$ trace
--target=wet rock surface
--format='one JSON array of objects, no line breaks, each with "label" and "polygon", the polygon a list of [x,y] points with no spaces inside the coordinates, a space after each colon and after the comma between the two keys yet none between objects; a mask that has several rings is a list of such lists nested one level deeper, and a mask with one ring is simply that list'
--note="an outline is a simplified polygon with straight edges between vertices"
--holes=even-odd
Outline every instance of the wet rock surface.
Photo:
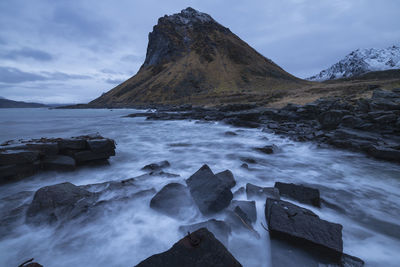
[{"label": "wet rock surface", "polygon": [[301,185],[292,184],[288,183],[276,182],[274,186],[274,187],[278,189],[281,196],[283,196],[294,199],[302,203],[309,204],[314,206],[319,207],[321,206],[321,202],[319,190]]},{"label": "wet rock surface", "polygon": [[307,248],[318,255],[322,255],[331,261],[338,262],[343,254],[342,225],[329,222],[321,219],[314,213],[310,210],[303,208],[282,200],[266,199],[265,214],[271,238],[287,241],[288,243],[293,244],[302,248]]},{"label": "wet rock surface", "polygon": [[[232,179],[221,179],[216,176],[207,165],[203,165],[199,170],[186,180],[188,186],[192,197],[202,213],[205,214],[210,214],[218,212],[229,206],[230,203],[233,197],[233,195],[230,189],[232,186]],[[225,177],[227,173],[223,175]]]},{"label": "wet rock surface", "polygon": [[166,214],[172,217],[183,218],[189,213],[196,208],[189,191],[187,187],[181,184],[177,183],[170,183],[162,188],[151,200],[150,207],[156,210]]},{"label": "wet rock surface", "polygon": [[154,255],[139,263],[137,267],[157,267],[161,266],[168,267],[174,267],[178,266],[185,267],[200,267],[207,266],[224,267],[229,266],[233,267],[238,266],[242,266],[231,254],[220,241],[217,240],[212,233],[205,228],[202,228],[186,236],[173,245],[170,249],[162,253]]},{"label": "wet rock surface", "polygon": [[210,219],[210,220],[202,222],[189,225],[184,225],[179,227],[179,229],[182,233],[186,234],[189,232],[193,232],[198,230],[202,228],[207,228],[207,230],[213,233],[217,239],[223,243],[225,245],[229,244],[228,243],[229,236],[231,233],[231,228],[226,222],[219,220],[214,219]]},{"label": "wet rock surface", "polygon": [[4,183],[27,177],[41,171],[46,170],[69,171],[74,170],[77,166],[95,163],[103,163],[110,157],[115,155],[115,144],[114,140],[105,138],[99,135],[88,135],[65,139],[59,138],[47,138],[28,140],[8,141],[0,145],[0,183]]}]

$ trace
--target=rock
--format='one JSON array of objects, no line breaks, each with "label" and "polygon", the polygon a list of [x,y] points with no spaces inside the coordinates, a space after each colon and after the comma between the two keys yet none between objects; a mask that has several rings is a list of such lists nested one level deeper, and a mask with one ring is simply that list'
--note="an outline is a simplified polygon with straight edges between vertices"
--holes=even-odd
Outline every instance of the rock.
[{"label": "rock", "polygon": [[270,237],[286,241],[286,242],[298,245],[302,248],[310,248],[314,253],[323,255],[338,261],[341,257],[343,248],[342,235],[342,225],[333,223],[321,219],[310,210],[300,207],[285,201],[266,198],[265,215],[268,226]]},{"label": "rock", "polygon": [[237,136],[237,133],[230,131],[226,131],[224,134],[227,136]]},{"label": "rock", "polygon": [[230,267],[237,267],[242,266],[230,253],[221,242],[216,239],[212,233],[205,228],[202,228],[186,236],[175,244],[169,250],[159,254],[156,254],[139,263],[136,267],[161,267],[159,266],[168,267],[202,267],[206,266],[223,267],[229,266]]},{"label": "rock", "polygon": [[228,243],[229,235],[231,234],[231,230],[230,226],[223,221],[213,219],[209,219],[211,220],[190,225],[180,226],[179,229],[182,232],[186,234],[189,232],[193,232],[199,229],[203,228],[207,228],[207,230],[213,233],[217,239],[223,243],[225,245],[229,244]]},{"label": "rock", "polygon": [[252,164],[256,164],[257,162],[255,159],[247,157],[241,157],[240,160],[247,163]]},{"label": "rock", "polygon": [[187,214],[191,214],[194,208],[194,203],[192,199],[189,191],[187,187],[181,184],[177,183],[170,183],[165,186],[151,199],[150,203],[150,207],[169,216],[179,218],[185,218]]},{"label": "rock", "polygon": [[243,187],[241,187],[238,189],[233,193],[234,197],[236,197],[240,195],[245,194],[245,188]]},{"label": "rock", "polygon": [[266,154],[271,154],[276,153],[279,149],[276,145],[272,144],[274,145],[267,145],[263,147],[255,148],[256,150]]},{"label": "rock", "polygon": [[399,98],[400,96],[396,92],[388,91],[380,89],[375,89],[377,90],[374,90],[372,95],[372,99],[386,98],[390,99],[395,98]]},{"label": "rock", "polygon": [[217,177],[213,173],[207,165],[203,165],[199,170],[186,180],[188,186],[191,194],[195,202],[203,214],[215,213],[220,211],[227,207],[230,203],[233,197],[233,195],[230,189],[229,185],[222,181]]},{"label": "rock", "polygon": [[237,212],[237,213],[241,213],[243,212],[245,214],[246,218],[243,217],[243,219],[249,219],[247,220],[251,223],[250,224],[255,222],[257,218],[256,206],[255,201],[246,201],[238,200],[234,200],[231,202],[230,209],[236,212],[237,211],[236,208],[239,207],[241,211]]},{"label": "rock", "polygon": [[115,147],[115,144],[113,140],[109,139],[90,139],[86,141],[90,150],[96,153],[108,152],[109,151],[114,151]]},{"label": "rock", "polygon": [[24,262],[17,267],[43,267],[43,266],[35,262],[32,261],[35,259],[32,259],[34,258],[30,259]]},{"label": "rock", "polygon": [[87,146],[86,140],[78,138],[71,138],[67,139],[62,139],[58,141],[58,146],[60,150],[70,149],[81,150],[86,149],[86,145]]},{"label": "rock", "polygon": [[247,163],[243,163],[243,165],[242,163],[240,167],[245,169],[249,169],[249,167]]},{"label": "rock", "polygon": [[224,121],[225,123],[239,127],[250,128],[256,128],[260,127],[260,124],[258,122],[248,121],[237,118],[226,118],[228,119],[224,119]]},{"label": "rock", "polygon": [[398,162],[400,162],[400,150],[386,147],[381,146],[377,145],[371,145],[367,151],[368,154],[376,158],[386,160]]},{"label": "rock", "polygon": [[48,155],[57,155],[59,151],[58,144],[55,142],[51,142],[47,143],[27,143],[26,146],[28,150],[32,150],[41,152],[41,154]]},{"label": "rock", "polygon": [[47,157],[47,158],[43,160],[43,165],[44,169],[49,170],[74,170],[76,166],[76,162],[75,161],[72,157],[61,155],[56,155],[58,156]]},{"label": "rock", "polygon": [[246,191],[247,199],[262,198],[264,198],[263,199],[267,197],[280,200],[279,190],[277,188],[271,187],[261,187],[248,183],[246,185]]},{"label": "rock", "polygon": [[40,163],[41,162],[37,161],[36,162],[19,165],[15,164],[9,165],[0,166],[0,183],[10,182],[11,181],[35,174],[40,168]]},{"label": "rock", "polygon": [[154,171],[164,169],[162,168],[166,168],[170,166],[170,163],[166,160],[156,163],[152,163],[147,165],[142,168],[142,170]]},{"label": "rock", "polygon": [[95,194],[70,183],[69,182],[43,187],[36,192],[32,201],[27,211],[26,218],[27,223],[37,224],[48,223],[50,224],[59,221],[64,218],[73,218],[78,216],[87,211],[89,207],[94,202]]},{"label": "rock", "polygon": [[318,117],[318,121],[319,121],[323,129],[335,129],[341,123],[342,119],[345,114],[345,112],[341,110],[330,110],[323,113]]},{"label": "rock", "polygon": [[115,151],[99,152],[99,153],[87,150],[83,150],[85,151],[80,151],[73,154],[73,156],[77,163],[83,163],[91,161],[102,160],[108,159],[110,156],[114,156],[115,155]]},{"label": "rock", "polygon": [[234,187],[236,184],[236,182],[232,173],[230,170],[225,170],[225,171],[215,174],[215,175],[221,182],[223,184],[230,189]]},{"label": "rock", "polygon": [[314,206],[319,207],[321,206],[321,202],[319,190],[301,185],[297,185],[292,183],[288,183],[276,182],[274,186],[274,187],[278,189],[281,196],[284,196],[298,201],[302,203],[309,204]]},{"label": "rock", "polygon": [[21,150],[6,150],[0,152],[0,165],[6,165],[19,164],[32,163],[38,160],[39,158],[39,152],[35,151]]}]

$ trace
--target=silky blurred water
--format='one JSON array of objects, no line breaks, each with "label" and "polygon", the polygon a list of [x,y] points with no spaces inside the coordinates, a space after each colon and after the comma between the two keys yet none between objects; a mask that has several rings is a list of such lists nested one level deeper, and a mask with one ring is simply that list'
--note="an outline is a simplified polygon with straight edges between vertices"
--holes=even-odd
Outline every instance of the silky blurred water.
[{"label": "silky blurred water", "polygon": [[[208,164],[215,173],[227,169],[232,171],[237,182],[234,191],[250,182],[260,186],[273,186],[276,181],[300,183],[319,188],[323,199],[342,208],[342,210],[325,207],[319,209],[304,205],[326,220],[343,224],[344,252],[362,258],[368,266],[397,266],[400,261],[400,165],[371,159],[361,154],[333,149],[320,148],[313,143],[298,143],[279,136],[263,132],[259,129],[241,129],[215,122],[209,123],[190,121],[148,121],[143,118],[124,118],[123,116],[137,111],[128,109],[106,110],[0,109],[0,142],[12,139],[25,139],[45,137],[67,137],[95,133],[114,139],[117,143],[116,156],[111,158],[109,166],[82,168],[76,171],[65,173],[51,172],[41,173],[19,182],[0,186],[0,198],[10,196],[22,191],[34,191],[44,186],[67,181],[79,185],[131,178],[145,173],[140,168],[149,163],[168,160],[172,166],[164,171],[181,175],[175,178],[153,177],[136,181],[141,189],[154,188],[158,190],[170,182],[182,182],[204,164]],[[207,219],[195,212],[184,220],[176,220],[149,209],[150,196],[110,206],[100,218],[83,226],[71,224],[56,229],[51,227],[37,228],[25,225],[19,226],[11,236],[0,237],[0,266],[16,266],[26,259],[32,257],[45,266],[133,266],[149,256],[167,250],[184,235],[177,230],[180,225],[198,222]],[[249,233],[235,233],[230,237],[228,249],[245,266],[271,266],[269,238],[261,223],[265,225],[264,200],[257,203],[258,218],[254,227],[261,235],[260,239]],[[258,152],[253,148],[275,143],[281,150],[277,153],[268,155]],[[256,159],[257,164],[249,164],[250,170],[241,167],[243,157]],[[226,131],[236,132],[237,136],[227,136]],[[0,211],[11,208],[0,205]],[[29,203],[31,197],[25,200]]]}]

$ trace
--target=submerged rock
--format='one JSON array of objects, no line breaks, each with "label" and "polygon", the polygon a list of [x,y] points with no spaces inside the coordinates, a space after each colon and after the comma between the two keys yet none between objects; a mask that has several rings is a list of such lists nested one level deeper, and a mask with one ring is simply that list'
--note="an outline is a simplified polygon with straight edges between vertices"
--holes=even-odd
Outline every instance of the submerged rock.
[{"label": "submerged rock", "polygon": [[139,263],[136,267],[194,267],[203,267],[207,266],[222,267],[237,267],[242,266],[225,247],[222,243],[215,238],[214,235],[205,228],[202,228],[186,236],[176,243],[168,250],[162,253],[154,255]]},{"label": "submerged rock", "polygon": [[342,234],[342,225],[326,221],[321,219],[311,211],[282,200],[277,200],[266,198],[265,215],[269,231],[271,238],[275,238],[286,241],[290,243],[298,245],[303,248],[307,247],[315,253],[323,255],[328,258],[338,261],[342,254],[343,249]]},{"label": "submerged rock", "polygon": [[142,168],[142,170],[151,171],[157,171],[166,168],[170,166],[170,163],[166,160],[156,163],[152,163],[147,165]]},{"label": "submerged rock", "polygon": [[301,185],[294,184],[292,183],[288,183],[276,182],[274,186],[274,187],[278,189],[281,196],[283,196],[294,199],[302,203],[309,204],[314,206],[319,207],[321,206],[321,202],[319,190]]},{"label": "submerged rock", "polygon": [[95,194],[70,183],[69,182],[43,187],[36,192],[32,201],[27,211],[26,218],[26,223],[38,224],[47,223],[49,224],[54,223],[64,218],[73,218],[86,212],[90,206],[94,203],[95,198]]},{"label": "submerged rock", "polygon": [[183,218],[195,208],[194,203],[192,199],[189,191],[187,187],[181,184],[177,183],[170,183],[162,188],[151,200],[150,207],[158,211],[166,214],[172,217]]},{"label": "submerged rock", "polygon": [[237,200],[233,200],[230,205],[230,209],[239,214],[245,221],[250,221],[248,222],[253,223],[255,222],[257,218],[256,205],[255,201],[247,201]]},{"label": "submerged rock", "polygon": [[232,192],[230,190],[232,181],[229,179],[219,179],[211,170],[207,165],[203,165],[199,170],[186,180],[186,182],[190,190],[190,192],[195,202],[203,214],[209,214],[218,212],[229,206],[233,196]]},{"label": "submerged rock", "polygon": [[275,145],[274,144],[272,145],[267,145],[263,147],[254,148],[258,151],[266,154],[272,154],[278,152],[279,148]]}]

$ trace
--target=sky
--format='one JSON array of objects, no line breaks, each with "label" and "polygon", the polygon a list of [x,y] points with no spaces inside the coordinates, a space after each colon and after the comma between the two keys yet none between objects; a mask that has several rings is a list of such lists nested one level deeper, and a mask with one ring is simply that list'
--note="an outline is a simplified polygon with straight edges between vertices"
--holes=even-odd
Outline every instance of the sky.
[{"label": "sky", "polygon": [[31,101],[46,103],[86,103],[106,92],[136,73],[145,59],[148,36],[159,17],[179,12],[189,6],[210,15],[266,57],[271,59],[287,71],[301,78],[309,77],[332,65],[356,48],[383,48],[400,44],[400,0],[394,0],[203,0],[74,0],[0,0],[0,96],[14,100]]}]

